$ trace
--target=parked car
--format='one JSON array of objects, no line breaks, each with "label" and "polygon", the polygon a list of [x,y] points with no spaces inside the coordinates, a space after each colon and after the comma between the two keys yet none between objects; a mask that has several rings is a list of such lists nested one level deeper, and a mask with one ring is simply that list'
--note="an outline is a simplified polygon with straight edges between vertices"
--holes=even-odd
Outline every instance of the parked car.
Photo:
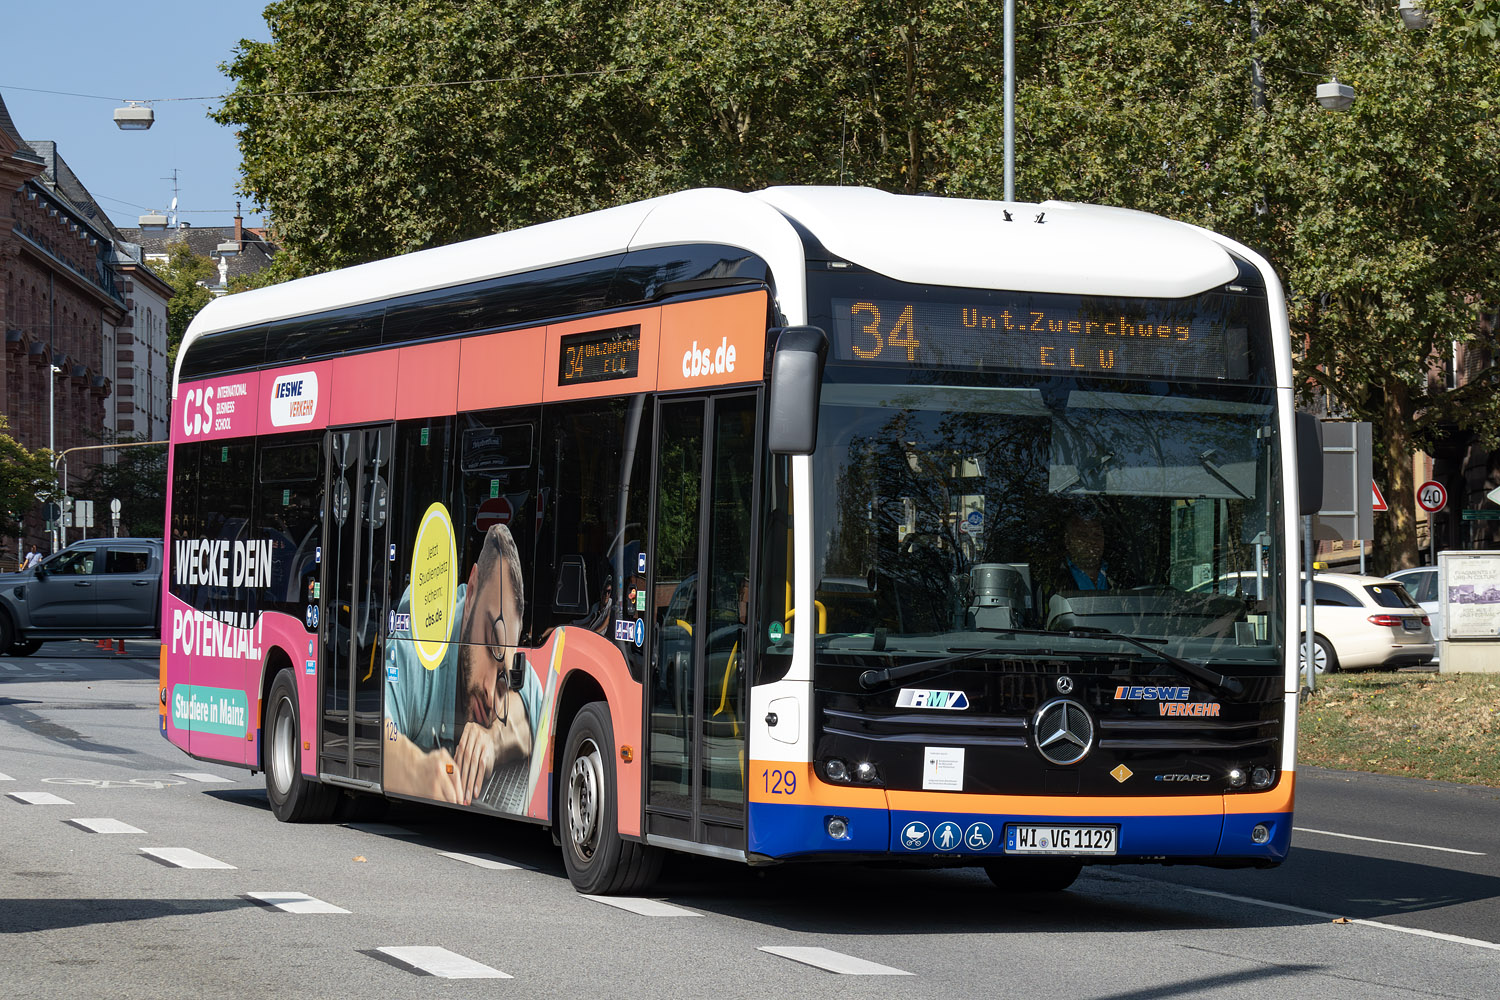
[{"label": "parked car", "polygon": [[[1315,574],[1313,578],[1314,613],[1314,670],[1319,673],[1358,668],[1391,668],[1429,663],[1436,651],[1428,616],[1401,583],[1382,577],[1342,574]],[[1305,670],[1305,654],[1298,658]]]},{"label": "parked car", "polygon": [[[1324,572],[1313,576],[1314,604],[1314,666],[1317,674],[1343,669],[1395,667],[1428,663],[1436,654],[1429,616],[1399,581],[1392,578]],[[1256,585],[1255,573],[1234,573],[1193,586],[1192,592],[1233,592],[1238,589],[1253,593]],[[1299,664],[1305,670],[1305,652],[1299,647]],[[1303,599],[1303,584],[1299,583],[1299,605]],[[1303,615],[1298,625],[1299,631],[1306,625]]]},{"label": "parked car", "polygon": [[1444,637],[1443,621],[1440,612],[1438,566],[1424,566],[1396,571],[1390,575],[1389,579],[1402,584],[1430,618],[1434,641],[1441,641]]},{"label": "parked car", "polygon": [[31,655],[44,641],[85,638],[157,638],[161,598],[162,540],[147,538],[98,538],[76,542],[48,557],[30,571],[0,574],[0,650],[18,656]]}]

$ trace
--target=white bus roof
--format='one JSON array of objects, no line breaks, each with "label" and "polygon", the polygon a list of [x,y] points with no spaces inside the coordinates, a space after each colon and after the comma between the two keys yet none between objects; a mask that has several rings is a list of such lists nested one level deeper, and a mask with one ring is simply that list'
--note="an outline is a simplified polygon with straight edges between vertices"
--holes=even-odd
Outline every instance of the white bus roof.
[{"label": "white bus roof", "polygon": [[899,195],[854,187],[776,187],[748,194],[719,189],[698,189],[387,259],[215,299],[191,322],[178,355],[178,371],[192,341],[204,335],[631,251],[687,243],[711,243],[739,247],[765,259],[776,281],[777,306],[790,323],[806,321],[804,242],[793,221],[836,256],[899,280],[940,285],[1080,294],[1175,298],[1199,293],[1232,280],[1238,271],[1221,241],[1194,227],[1136,211],[1051,201],[1038,204]]}]

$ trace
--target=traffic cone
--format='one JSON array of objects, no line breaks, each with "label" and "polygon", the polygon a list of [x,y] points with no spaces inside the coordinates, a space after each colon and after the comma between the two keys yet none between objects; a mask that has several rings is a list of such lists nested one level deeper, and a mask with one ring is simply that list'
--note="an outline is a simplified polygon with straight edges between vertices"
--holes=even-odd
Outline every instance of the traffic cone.
[{"label": "traffic cone", "polygon": [[107,639],[100,639],[96,641],[96,648],[103,650],[109,650],[111,647],[111,642]]},{"label": "traffic cone", "polygon": [[126,651],[123,639],[117,639],[115,642],[115,653],[121,655],[125,654]]}]

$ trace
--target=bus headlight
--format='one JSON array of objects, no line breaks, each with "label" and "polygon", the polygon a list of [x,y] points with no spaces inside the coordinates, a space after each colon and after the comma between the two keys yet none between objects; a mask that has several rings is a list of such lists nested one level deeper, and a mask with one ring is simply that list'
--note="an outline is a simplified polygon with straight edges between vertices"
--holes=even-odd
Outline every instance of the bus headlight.
[{"label": "bus headlight", "polygon": [[846,839],[848,835],[848,825],[847,821],[844,817],[836,816],[828,816],[826,819],[825,828],[828,835],[831,839],[839,840]]},{"label": "bus headlight", "polygon": [[832,758],[825,762],[823,769],[825,778],[831,782],[848,784],[851,778],[847,762],[839,758]]},{"label": "bus headlight", "polygon": [[1263,767],[1258,767],[1253,769],[1251,776],[1251,786],[1257,789],[1262,789],[1269,788],[1273,782],[1274,776],[1270,769]]},{"label": "bus headlight", "polygon": [[856,765],[855,772],[855,779],[859,782],[868,784],[871,783],[878,783],[880,780],[877,768],[872,762],[866,761],[861,761]]},{"label": "bus headlight", "polygon": [[1244,787],[1248,779],[1247,772],[1242,768],[1237,766],[1231,768],[1227,775],[1227,779],[1230,786],[1236,788]]}]

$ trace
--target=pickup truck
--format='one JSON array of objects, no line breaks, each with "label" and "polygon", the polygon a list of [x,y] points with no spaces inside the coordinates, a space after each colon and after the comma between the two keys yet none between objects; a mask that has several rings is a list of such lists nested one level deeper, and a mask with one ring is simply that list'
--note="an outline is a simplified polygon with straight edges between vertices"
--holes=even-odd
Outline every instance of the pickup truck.
[{"label": "pickup truck", "polygon": [[0,651],[16,656],[30,656],[44,641],[87,638],[159,638],[162,567],[162,540],[150,538],[96,538],[76,542],[47,557],[30,571],[0,574]]}]

